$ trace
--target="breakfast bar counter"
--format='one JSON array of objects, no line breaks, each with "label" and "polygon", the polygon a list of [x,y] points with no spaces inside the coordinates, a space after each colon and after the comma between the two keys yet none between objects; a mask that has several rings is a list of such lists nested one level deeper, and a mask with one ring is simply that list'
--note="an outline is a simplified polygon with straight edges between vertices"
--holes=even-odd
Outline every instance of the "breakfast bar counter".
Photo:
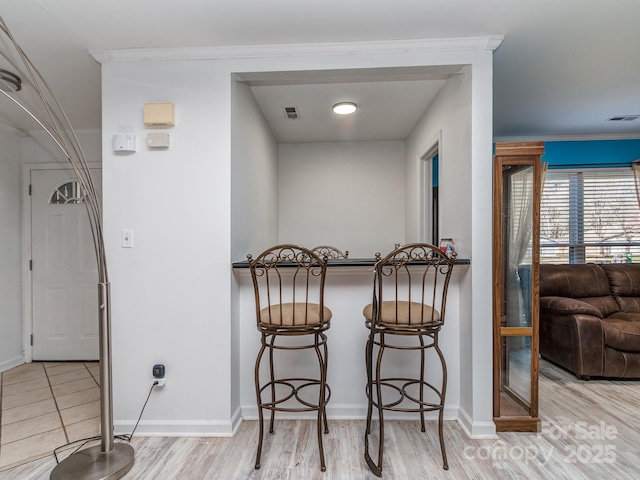
[{"label": "breakfast bar counter", "polygon": [[[362,310],[372,299],[375,258],[329,259],[325,288],[325,305],[330,308],[333,314],[330,328],[327,332],[329,350],[327,382],[331,389],[331,397],[327,407],[328,419],[365,419],[367,401],[365,393],[366,376],[364,356],[368,333]],[[260,347],[260,335],[257,331],[254,294],[248,260],[232,263],[232,273],[238,293],[237,313],[238,325],[233,325],[231,329],[238,329],[235,360],[240,389],[241,416],[246,419],[257,419],[257,413],[254,374],[256,355]],[[449,288],[445,324],[440,335],[439,342],[447,361],[448,379],[445,419],[457,419],[460,403],[460,349],[461,297],[462,285],[470,269],[470,259],[456,258]],[[317,361],[301,358],[278,363],[284,374],[292,377],[303,376],[304,372],[318,368]],[[427,375],[431,381],[440,382],[439,359],[427,357]],[[406,364],[406,358],[394,359],[393,352],[389,352],[389,370],[401,372]],[[298,414],[278,413],[279,418],[308,418]],[[434,365],[433,371],[429,371],[429,365]]]},{"label": "breakfast bar counter", "polygon": [[[352,259],[348,258],[346,259],[329,259],[327,263],[327,267],[373,267],[376,262],[376,258],[368,258]],[[249,268],[249,264],[247,260],[242,261],[233,262],[231,266],[235,269],[244,269]],[[454,261],[454,265],[470,265],[470,259],[456,258]]]}]

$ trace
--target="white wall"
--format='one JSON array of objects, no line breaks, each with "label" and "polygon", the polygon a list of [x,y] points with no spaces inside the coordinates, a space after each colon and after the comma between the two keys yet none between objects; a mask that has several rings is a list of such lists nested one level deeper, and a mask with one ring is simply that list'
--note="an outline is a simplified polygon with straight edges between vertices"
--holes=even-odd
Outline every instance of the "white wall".
[{"label": "white wall", "polygon": [[471,123],[471,97],[470,74],[468,68],[465,74],[458,74],[447,80],[430,106],[415,127],[407,140],[407,169],[406,173],[407,195],[406,207],[407,211],[407,238],[416,241],[420,239],[420,209],[423,184],[423,163],[421,159],[433,146],[435,142],[439,142],[439,192],[440,204],[439,229],[441,238],[453,238],[461,257],[468,258],[470,253],[471,223],[471,139],[470,135]]},{"label": "white wall", "polygon": [[[470,186],[471,142],[470,136],[471,118],[471,101],[470,72],[467,66],[464,73],[456,75],[447,80],[430,106],[414,128],[407,141],[406,172],[407,195],[406,200],[408,241],[430,240],[421,238],[421,215],[425,214],[422,205],[425,187],[425,167],[423,158],[438,142],[439,162],[439,237],[453,238],[461,258],[470,258],[471,223],[470,219],[472,195]],[[468,390],[465,386],[469,380],[467,372],[468,366],[464,358],[471,347],[468,341],[469,333],[465,327],[466,323],[461,314],[466,311],[466,298],[460,295],[460,290],[465,291],[464,283],[474,264],[473,259],[470,267],[456,267],[455,286],[449,293],[448,306],[457,300],[455,314],[448,308],[440,343],[450,372],[448,389],[457,401],[457,405],[462,411],[470,400]]]},{"label": "white wall", "polygon": [[[491,341],[492,321],[491,298],[490,277],[482,272],[480,283],[473,283],[473,271],[481,271],[483,258],[491,258],[491,221],[479,229],[473,229],[472,216],[474,203],[491,217],[491,178],[488,184],[483,184],[483,201],[473,194],[473,166],[475,162],[472,152],[472,76],[470,67],[466,67],[462,73],[449,79],[442,88],[407,140],[407,237],[411,240],[419,239],[421,184],[421,157],[439,141],[439,155],[440,237],[454,238],[460,257],[472,259],[470,268],[463,267],[459,285],[461,298],[468,299],[476,292],[487,291],[484,303],[472,311],[468,301],[461,301],[459,318],[449,315],[442,336],[448,343],[445,353],[448,362],[452,360],[459,366],[460,398],[461,417],[467,429],[477,436],[494,435],[491,407],[492,400],[490,387],[474,392],[472,388],[475,374],[488,387],[492,383],[491,358],[492,345]],[[472,255],[474,239],[489,245],[482,255]],[[474,344],[474,327],[478,333],[479,325],[484,325],[486,334],[480,334]],[[482,397],[483,408],[474,408],[474,396]],[[492,169],[490,160],[484,163],[487,172],[491,173]],[[457,339],[453,345],[450,334]],[[480,358],[484,359],[477,365]]]},{"label": "white wall", "polygon": [[278,144],[249,87],[243,83],[232,81],[232,152],[232,205],[232,257],[233,261],[246,260],[246,255],[250,253],[255,256],[271,245],[278,244]]},{"label": "white wall", "polygon": [[[236,287],[231,270],[231,142],[231,80],[233,73],[437,65],[472,65],[471,174],[472,234],[470,252],[474,268],[460,280],[466,290],[459,297],[460,317],[472,327],[472,351],[463,354],[473,359],[473,374],[460,385],[461,400],[471,405],[468,425],[474,427],[476,418],[490,418],[490,364],[482,364],[486,351],[491,358],[490,290],[491,286],[490,242],[491,188],[491,52],[481,45],[462,50],[435,47],[430,43],[373,44],[283,47],[238,47],[195,52],[191,61],[185,51],[167,53],[177,60],[162,60],[157,51],[123,52],[120,63],[117,52],[109,52],[100,58],[113,60],[103,65],[103,169],[105,232],[112,285],[114,412],[118,431],[130,431],[150,385],[152,364],[163,361],[167,366],[168,384],[152,396],[139,429],[140,433],[227,434],[233,430],[241,408],[232,399],[235,379],[231,378],[234,343],[231,322],[242,322],[239,306],[242,299],[241,289]],[[118,156],[109,151],[110,139],[119,124],[130,125],[142,140],[148,130],[142,124],[142,105],[149,102],[174,102],[177,125],[171,129],[172,145],[166,152],[149,151],[143,146],[133,155]],[[134,229],[134,249],[119,249],[120,230]],[[467,289],[472,277],[473,294]],[[455,385],[463,378],[453,379]]]},{"label": "white wall", "polygon": [[280,219],[279,240],[283,243],[292,243],[311,247],[319,245],[333,245],[342,250],[348,250],[351,258],[372,258],[376,252],[390,251],[396,243],[404,243],[404,141],[382,141],[378,142],[354,142],[281,144],[279,165]]},{"label": "white wall", "polygon": [[20,147],[22,138],[18,132],[10,128],[0,127],[0,299],[0,359],[0,372],[23,363],[22,279],[22,251],[21,208],[22,188],[21,176],[22,172]]},{"label": "white wall", "polygon": [[[168,385],[155,392],[147,407],[139,432],[230,434],[232,429],[231,382],[231,301],[230,256],[231,171],[230,74],[207,61],[110,63],[103,66],[103,177],[105,241],[112,287],[112,339],[114,407],[115,428],[123,433],[132,430],[151,383],[151,368],[156,363],[165,363]],[[176,126],[171,128],[146,128],[143,124],[143,104],[168,101],[176,106]],[[132,128],[138,139],[138,152],[119,156],[110,150],[111,138],[120,124]],[[168,150],[151,150],[146,147],[145,135],[153,131],[169,131],[172,145]],[[120,249],[120,232],[124,228],[133,230],[134,248]]]},{"label": "white wall", "polygon": [[[53,140],[42,130],[28,131],[28,136],[23,139],[22,146],[22,155],[23,163],[27,164],[36,163],[60,163],[61,166],[66,168],[70,165]],[[101,162],[102,155],[101,134],[101,130],[77,130],[75,132],[84,154],[87,162]]]},{"label": "white wall", "polygon": [[491,115],[491,95],[483,92],[485,84],[491,83],[491,55],[487,52],[486,58],[472,67],[467,65],[462,73],[448,80],[414,129],[407,142],[407,240],[419,239],[421,189],[420,182],[420,159],[433,145],[435,141],[439,141],[439,153],[440,237],[454,238],[460,257],[471,259],[471,265],[460,277],[460,316],[454,324],[449,316],[443,335],[451,328],[456,329],[459,342],[451,351],[459,355],[460,371],[460,421],[474,437],[493,436],[496,431],[492,421],[492,295],[491,283],[492,235],[492,184],[491,123],[486,124],[486,117]]},{"label": "white wall", "polygon": [[[278,144],[249,87],[242,83],[231,80],[231,185],[231,257],[232,261],[245,260],[248,253],[258,255],[266,246],[278,243]],[[241,351],[240,344],[241,338],[239,322],[231,322],[231,406],[240,405],[240,377]],[[231,318],[237,318],[239,310],[237,284],[232,276],[231,309]]]},{"label": "white wall", "polygon": [[492,253],[492,174],[493,170],[492,145],[493,90],[485,86],[493,84],[493,58],[490,52],[480,52],[471,74],[471,169],[469,173],[471,189],[471,222],[470,257],[474,266],[461,284],[461,295],[468,299],[461,307],[462,348],[461,367],[464,374],[461,379],[463,389],[461,410],[463,422],[474,437],[495,436],[495,426],[492,419],[492,383],[493,339],[492,302],[488,301],[493,298]]}]

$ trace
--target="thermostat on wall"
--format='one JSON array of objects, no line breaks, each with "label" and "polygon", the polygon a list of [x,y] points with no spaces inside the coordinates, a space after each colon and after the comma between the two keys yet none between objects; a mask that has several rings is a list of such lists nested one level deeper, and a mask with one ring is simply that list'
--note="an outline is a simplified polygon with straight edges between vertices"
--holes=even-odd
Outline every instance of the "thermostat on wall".
[{"label": "thermostat on wall", "polygon": [[150,126],[175,126],[175,108],[173,104],[169,103],[149,103],[144,105],[144,124]]},{"label": "thermostat on wall", "polygon": [[116,133],[112,138],[112,147],[114,152],[136,152],[136,139],[134,134],[130,133]]}]

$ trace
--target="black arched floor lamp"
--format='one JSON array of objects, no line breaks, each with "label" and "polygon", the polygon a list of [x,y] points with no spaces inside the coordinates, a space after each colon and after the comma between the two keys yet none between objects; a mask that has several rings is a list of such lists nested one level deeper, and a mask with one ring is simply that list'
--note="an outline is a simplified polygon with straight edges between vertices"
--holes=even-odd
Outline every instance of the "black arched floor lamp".
[{"label": "black arched floor lamp", "polygon": [[[101,480],[122,478],[131,468],[135,460],[134,450],[130,445],[123,443],[114,444],[113,425],[111,360],[110,289],[107,269],[99,201],[87,163],[78,140],[67,117],[45,81],[14,39],[1,16],[0,18],[0,32],[8,41],[10,51],[0,44],[0,56],[8,66],[10,70],[0,68],[0,93],[28,114],[53,140],[69,162],[86,197],[86,205],[97,259],[98,281],[99,343],[100,373],[101,445],[77,451],[58,464],[51,473],[51,480],[74,479]],[[35,95],[33,100],[22,93],[23,84],[28,87],[25,91]]]}]

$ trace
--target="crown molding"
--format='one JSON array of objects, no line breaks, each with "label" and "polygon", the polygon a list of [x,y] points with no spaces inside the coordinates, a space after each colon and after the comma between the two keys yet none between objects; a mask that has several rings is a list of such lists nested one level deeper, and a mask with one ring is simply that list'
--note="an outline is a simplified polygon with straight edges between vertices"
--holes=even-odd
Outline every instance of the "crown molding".
[{"label": "crown molding", "polygon": [[471,51],[484,50],[495,51],[505,38],[501,35],[479,37],[461,37],[407,40],[385,41],[301,44],[260,45],[244,46],[223,46],[180,48],[140,48],[115,50],[97,49],[90,49],[89,53],[98,63],[158,60],[187,60],[260,58],[344,55],[419,53],[451,51]]},{"label": "crown molding", "polygon": [[640,133],[612,133],[608,134],[584,134],[562,135],[546,135],[530,136],[494,137],[493,142],[497,143],[506,142],[520,142],[543,141],[575,141],[598,140],[617,140],[640,139]]}]

